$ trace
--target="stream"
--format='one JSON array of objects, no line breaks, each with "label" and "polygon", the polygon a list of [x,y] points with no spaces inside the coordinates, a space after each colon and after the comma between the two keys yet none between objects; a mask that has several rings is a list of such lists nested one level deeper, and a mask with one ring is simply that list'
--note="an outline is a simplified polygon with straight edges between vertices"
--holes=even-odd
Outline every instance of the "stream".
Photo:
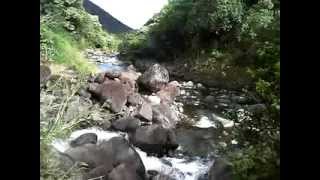
[{"label": "stream", "polygon": [[[176,98],[175,102],[183,118],[175,130],[179,146],[171,156],[159,158],[154,156],[147,156],[147,153],[135,147],[142,160],[147,172],[156,171],[169,176],[173,179],[182,180],[203,180],[208,179],[208,173],[209,169],[214,162],[215,157],[217,156],[219,147],[236,146],[238,142],[228,136],[235,122],[227,119],[223,113],[233,108],[241,111],[244,106],[251,103],[242,99],[250,99],[241,92],[229,91],[222,89],[205,87],[201,84],[188,81],[177,80],[181,85],[181,94]],[[96,133],[98,137],[98,144],[104,140],[108,140],[113,137],[120,136],[128,138],[127,134],[123,132],[111,131],[105,131],[97,127],[89,127],[91,128],[74,131],[68,139],[58,139],[54,141],[53,145],[58,151],[63,152],[69,148],[69,142],[83,134],[88,133]],[[123,62],[118,59],[117,55],[109,56],[103,54],[90,51],[88,54],[89,59],[96,63],[101,71],[105,71],[109,69],[123,70],[132,63],[129,62]],[[210,96],[217,97],[214,103],[210,102]]]}]

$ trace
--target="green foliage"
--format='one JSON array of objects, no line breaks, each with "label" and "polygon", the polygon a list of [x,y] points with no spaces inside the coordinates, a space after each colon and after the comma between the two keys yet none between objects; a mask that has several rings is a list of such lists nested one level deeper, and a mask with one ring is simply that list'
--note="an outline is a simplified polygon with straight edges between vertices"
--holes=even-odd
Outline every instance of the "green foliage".
[{"label": "green foliage", "polygon": [[41,37],[40,42],[41,54],[45,59],[49,60],[53,60],[58,63],[65,64],[76,69],[78,71],[85,74],[89,73],[93,73],[96,71],[96,67],[92,64],[91,64],[85,59],[81,53],[80,49],[77,47],[76,42],[74,42],[68,33],[63,30],[57,31],[59,30],[53,31],[45,25],[47,24],[41,24]]},{"label": "green foliage", "polygon": [[62,28],[68,32],[72,37],[76,41],[83,41],[84,38],[86,42],[85,45],[90,47],[101,48],[107,51],[116,51],[119,41],[116,37],[104,31],[96,16],[93,16],[87,13],[82,6],[82,0],[44,0],[40,2],[41,9],[40,7],[41,16],[43,20],[43,23],[47,24],[48,28],[55,29],[60,29]]},{"label": "green foliage", "polygon": [[229,152],[236,173],[239,179],[275,179],[279,177],[278,170],[279,166],[280,118],[280,11],[280,1],[276,0],[200,0],[196,1],[190,0],[171,0],[167,6],[147,24],[149,29],[141,41],[137,35],[132,35],[132,49],[136,50],[142,47],[151,46],[147,42],[152,40],[152,45],[156,49],[155,53],[164,59],[188,59],[192,71],[219,76],[238,76],[240,73],[233,73],[238,69],[247,69],[246,76],[250,76],[254,80],[248,90],[255,91],[267,108],[266,114],[253,117],[240,123],[233,132],[233,136],[243,144],[240,154]]}]

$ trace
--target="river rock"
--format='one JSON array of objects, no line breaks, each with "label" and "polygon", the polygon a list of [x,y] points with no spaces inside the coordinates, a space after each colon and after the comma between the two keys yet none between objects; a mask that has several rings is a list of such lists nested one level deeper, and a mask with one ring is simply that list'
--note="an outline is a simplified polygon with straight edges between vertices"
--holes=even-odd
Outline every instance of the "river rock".
[{"label": "river rock", "polygon": [[132,143],[136,146],[140,148],[148,153],[154,153],[160,156],[164,156],[162,155],[167,154],[171,150],[175,150],[178,146],[176,139],[175,132],[171,129],[163,128],[162,126],[153,124],[152,125],[139,127],[134,133],[129,134],[129,138]]},{"label": "river rock", "polygon": [[97,139],[98,139],[96,134],[94,133],[86,133],[71,141],[70,144],[71,147],[75,147],[80,146],[86,144],[95,144],[97,143]]},{"label": "river rock", "polygon": [[154,64],[146,70],[140,78],[139,80],[141,83],[143,85],[153,92],[159,91],[162,88],[169,82],[169,74],[167,70],[162,66],[158,64]]},{"label": "river rock", "polygon": [[140,127],[141,123],[139,119],[131,117],[125,117],[120,119],[119,119],[113,122],[111,126],[112,126],[113,129],[121,131],[130,132],[128,131],[133,131],[139,127]]},{"label": "river rock", "polygon": [[105,73],[100,73],[95,77],[94,82],[95,82],[100,84],[104,82],[106,78],[105,75]]},{"label": "river rock", "polygon": [[102,84],[99,85],[95,84],[90,84],[89,89],[89,91],[94,95],[102,102],[106,102],[107,106],[114,112],[120,112],[127,101],[128,92],[125,89],[122,83],[115,81],[109,80],[111,81],[106,81]]},{"label": "river rock", "polygon": [[44,65],[40,65],[40,84],[44,83],[45,82],[50,79],[51,73],[51,71],[49,67]]},{"label": "river rock", "polygon": [[211,167],[209,171],[209,180],[232,180],[234,179],[232,171],[232,167],[231,163],[221,158],[217,158],[214,163]]},{"label": "river rock", "polygon": [[178,116],[177,116],[176,112],[173,111],[168,104],[159,103],[161,104],[153,106],[152,105],[153,115],[152,121],[157,124],[159,124],[165,128],[169,128],[170,129],[175,128],[176,125],[179,120]]},{"label": "river rock", "polygon": [[139,106],[138,111],[136,116],[142,120],[151,121],[152,121],[153,116],[153,112],[152,107],[149,103],[145,102],[143,103]]},{"label": "river rock", "polygon": [[176,96],[180,95],[180,87],[179,89],[180,84],[176,81],[171,81],[173,82],[168,83],[164,88],[157,92],[157,94],[160,98],[162,103],[163,102],[168,103],[172,103],[175,99]]},{"label": "river rock", "polygon": [[[108,173],[113,171],[115,165],[125,164],[130,166],[136,174],[140,177],[145,177],[145,168],[141,159],[139,155],[134,148],[129,145],[128,141],[121,137],[112,137],[109,141],[105,141],[101,142],[102,143],[98,145],[92,144],[86,144],[72,148],[66,151],[66,154],[75,162],[82,162],[86,163],[90,171],[86,176],[91,178],[96,177],[101,177],[99,176],[107,177]],[[131,171],[130,168],[126,170]]]},{"label": "river rock", "polygon": [[129,104],[134,106],[142,104],[144,101],[144,100],[140,94],[138,93],[133,93],[129,95],[127,101]]}]

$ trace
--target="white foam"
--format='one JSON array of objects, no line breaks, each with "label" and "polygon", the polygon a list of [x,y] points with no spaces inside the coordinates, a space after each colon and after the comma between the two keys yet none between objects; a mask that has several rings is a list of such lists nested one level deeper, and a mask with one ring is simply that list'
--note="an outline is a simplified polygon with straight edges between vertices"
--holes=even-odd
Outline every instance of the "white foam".
[{"label": "white foam", "polygon": [[158,158],[153,156],[147,156],[147,154],[139,149],[140,148],[136,148],[136,150],[140,156],[145,166],[146,170],[154,170],[173,177],[180,180],[194,180],[201,175],[207,172],[212,162],[204,162],[199,158],[194,159],[196,160],[188,161],[187,159],[169,158],[167,157],[161,158],[171,163],[172,166],[167,165]]},{"label": "white foam", "polygon": [[[52,144],[54,148],[61,152],[64,152],[71,147],[70,146],[69,144],[70,142],[71,141],[84,134],[89,133],[94,133],[97,135],[98,139],[98,144],[105,140],[106,141],[114,137],[121,137],[121,133],[117,132],[105,131],[101,129],[95,127],[86,129],[78,130],[77,130],[72,133],[69,138],[65,140],[59,139],[54,140]],[[127,139],[127,136],[126,137]]]},{"label": "white foam", "polygon": [[212,127],[216,128],[216,124],[215,126],[214,122],[210,121],[208,117],[207,116],[203,116],[203,114],[198,122],[197,120],[197,122],[194,126],[201,128],[208,128]]},{"label": "white foam", "polygon": [[234,122],[232,121],[219,116],[213,113],[212,112],[212,117],[216,120],[221,122],[224,127],[230,127],[234,126]]}]

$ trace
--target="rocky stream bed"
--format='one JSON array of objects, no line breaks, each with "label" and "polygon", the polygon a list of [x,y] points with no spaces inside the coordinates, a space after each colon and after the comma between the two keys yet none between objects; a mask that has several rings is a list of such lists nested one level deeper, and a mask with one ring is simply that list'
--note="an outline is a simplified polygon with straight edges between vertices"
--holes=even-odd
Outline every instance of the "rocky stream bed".
[{"label": "rocky stream bed", "polygon": [[123,62],[115,55],[107,55],[100,51],[88,50],[87,55],[90,60],[98,65],[101,72],[95,77],[89,78],[87,88],[80,93],[77,102],[84,98],[89,99],[96,107],[110,109],[116,116],[111,121],[100,126],[87,127],[73,132],[69,138],[55,140],[52,146],[62,154],[67,156],[72,164],[81,161],[87,164],[87,170],[84,174],[84,179],[105,179],[120,180],[151,179],[158,180],[162,179],[189,180],[226,180],[231,178],[228,164],[219,157],[219,148],[237,148],[238,142],[228,136],[236,122],[227,118],[226,113],[234,110],[239,117],[244,116],[244,112],[257,113],[266,107],[246,91],[234,91],[212,87],[207,87],[200,83],[178,79],[171,79],[167,68],[156,63],[138,71],[130,62]]}]

